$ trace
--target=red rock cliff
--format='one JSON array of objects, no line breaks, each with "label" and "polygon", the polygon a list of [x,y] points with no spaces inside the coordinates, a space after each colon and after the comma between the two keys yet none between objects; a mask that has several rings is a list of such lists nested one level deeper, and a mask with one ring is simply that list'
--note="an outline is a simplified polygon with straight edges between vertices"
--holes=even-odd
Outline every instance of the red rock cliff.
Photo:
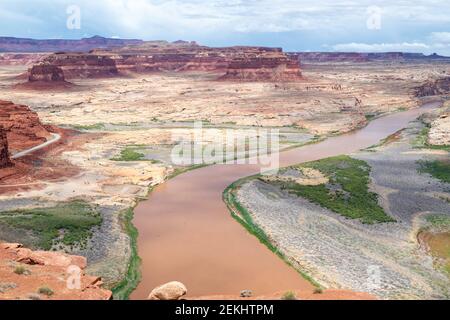
[{"label": "red rock cliff", "polygon": [[40,78],[42,74],[47,75],[46,77],[51,79],[54,78],[58,81],[62,79],[85,78],[93,78],[115,76],[118,74],[118,70],[115,61],[108,56],[85,53],[57,53],[48,56],[41,61],[39,65],[32,67],[29,72],[29,79],[31,80],[35,77]]},{"label": "red rock cliff", "polygon": [[48,64],[39,64],[33,66],[28,72],[28,82],[65,82],[65,77],[63,71],[60,67],[54,65]]},{"label": "red rock cliff", "polygon": [[433,80],[428,80],[427,82],[420,86],[415,89],[415,93],[416,97],[422,97],[440,95],[449,94],[450,92],[450,77],[444,77],[446,78],[442,78]]},{"label": "red rock cliff", "polygon": [[7,134],[7,138],[10,150],[13,151],[20,151],[44,143],[50,135],[50,133],[42,124],[36,112],[31,111],[29,107],[22,105],[17,105],[11,102],[0,100],[0,126],[2,126]]},{"label": "red rock cliff", "polygon": [[231,61],[226,74],[221,79],[225,80],[246,81],[296,81],[302,79],[302,75],[297,57],[289,57],[282,52],[263,52],[256,54],[243,54],[240,56],[235,58]]},{"label": "red rock cliff", "polygon": [[[88,54],[70,54],[64,53],[52,54],[41,61],[43,63],[61,68],[66,79],[77,78],[86,78],[106,76],[114,76],[120,74],[169,71],[174,72],[190,71],[219,72],[226,74],[222,79],[227,80],[252,81],[294,81],[301,79],[301,75],[298,57],[285,55],[280,48],[252,47],[239,46],[235,47],[213,48],[199,45],[191,42],[178,42],[174,43],[160,42],[147,42],[137,46],[130,46],[113,50],[94,50]],[[31,68],[30,81],[34,72]]]},{"label": "red rock cliff", "polygon": [[0,126],[0,169],[11,166],[11,162],[9,157],[9,153],[7,137],[6,132],[3,127]]}]

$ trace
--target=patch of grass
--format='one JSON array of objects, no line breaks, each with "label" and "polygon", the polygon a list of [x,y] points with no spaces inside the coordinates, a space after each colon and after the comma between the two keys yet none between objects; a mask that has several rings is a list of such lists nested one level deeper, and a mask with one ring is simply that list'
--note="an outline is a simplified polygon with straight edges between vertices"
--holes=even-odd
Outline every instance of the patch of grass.
[{"label": "patch of grass", "polygon": [[297,300],[296,294],[294,292],[290,291],[286,292],[285,292],[281,298],[281,300]]},{"label": "patch of grass", "polygon": [[423,173],[427,173],[434,177],[435,178],[440,180],[443,182],[450,183],[450,161],[439,160],[436,160],[432,161],[419,161],[419,172]]},{"label": "patch of grass", "polygon": [[77,130],[87,130],[85,131],[92,130],[101,130],[105,129],[105,124],[101,123],[96,123],[98,124],[86,125],[73,125],[72,127]]},{"label": "patch of grass", "polygon": [[38,293],[41,294],[43,294],[49,297],[53,295],[54,294],[53,290],[48,287],[41,287],[38,289]]},{"label": "patch of grass", "polygon": [[0,224],[6,224],[14,228],[27,232],[31,232],[39,239],[37,245],[40,249],[50,250],[54,242],[60,242],[68,246],[79,244],[83,245],[92,234],[92,228],[101,224],[102,220],[101,215],[90,205],[82,201],[75,201],[58,205],[54,207],[29,209],[0,212]]},{"label": "patch of grass", "polygon": [[296,270],[304,279],[308,281],[317,288],[322,288],[314,279],[304,272],[294,267],[287,257],[273,244],[265,232],[254,222],[252,217],[248,210],[237,201],[235,194],[240,185],[251,179],[253,179],[258,176],[252,176],[237,181],[226,188],[223,194],[223,199],[227,206],[233,218],[239,223],[251,234],[258,238],[259,241],[284,261],[288,265]]},{"label": "patch of grass", "polygon": [[395,220],[384,212],[378,203],[378,194],[369,191],[370,173],[370,167],[365,161],[354,159],[348,156],[337,156],[303,164],[299,167],[306,167],[318,170],[329,178],[329,184],[338,187],[335,191],[330,190],[329,186],[324,184],[318,185],[301,185],[294,182],[274,182],[281,185],[282,188],[287,190],[292,193],[309,200],[346,217],[354,219],[359,219],[362,223],[371,224],[379,222],[394,222]]},{"label": "patch of grass", "polygon": [[371,113],[369,114],[365,114],[365,117],[367,121],[371,121],[377,117],[377,114]]},{"label": "patch of grass", "polygon": [[446,215],[434,214],[426,216],[426,221],[431,224],[432,227],[435,228],[448,228],[449,232],[450,230],[450,217]]},{"label": "patch of grass", "polygon": [[129,147],[125,148],[126,149],[121,150],[120,156],[115,158],[110,159],[113,161],[139,161],[146,160],[144,154],[136,151],[137,150]]},{"label": "patch of grass", "polygon": [[127,300],[139,283],[141,279],[141,273],[140,268],[141,260],[138,254],[137,243],[138,231],[135,227],[132,222],[134,214],[133,208],[130,208],[122,212],[121,216],[123,227],[126,232],[130,238],[131,255],[128,264],[127,272],[125,276],[112,290],[114,299],[119,300]]},{"label": "patch of grass", "polygon": [[193,170],[198,169],[209,166],[209,164],[196,164],[198,165],[193,165],[186,167],[181,167],[175,168],[175,170],[168,176],[167,180],[174,178],[177,176],[182,174]]}]

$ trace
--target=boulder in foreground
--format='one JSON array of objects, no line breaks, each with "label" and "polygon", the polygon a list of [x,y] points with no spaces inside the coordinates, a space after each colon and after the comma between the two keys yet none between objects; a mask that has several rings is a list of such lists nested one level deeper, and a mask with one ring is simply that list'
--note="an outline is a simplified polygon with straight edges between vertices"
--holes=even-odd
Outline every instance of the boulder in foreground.
[{"label": "boulder in foreground", "polygon": [[187,290],[184,284],[181,283],[176,281],[173,281],[160,286],[156,288],[152,291],[148,297],[148,300],[178,300],[187,294]]}]

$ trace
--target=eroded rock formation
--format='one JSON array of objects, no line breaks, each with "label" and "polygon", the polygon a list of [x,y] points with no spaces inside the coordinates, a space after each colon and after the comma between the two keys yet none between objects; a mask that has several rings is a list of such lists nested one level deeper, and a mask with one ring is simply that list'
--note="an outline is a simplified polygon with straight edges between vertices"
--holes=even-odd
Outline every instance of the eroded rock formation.
[{"label": "eroded rock formation", "polygon": [[11,162],[9,157],[9,153],[7,137],[6,132],[2,126],[0,126],[0,169],[11,166]]},{"label": "eroded rock formation", "polygon": [[245,54],[235,58],[231,61],[226,74],[220,78],[224,80],[247,81],[296,81],[302,79],[302,77],[298,61],[296,57],[289,57],[281,52],[263,52],[263,53],[254,55],[254,54],[247,55]]},{"label": "eroded rock formation", "polygon": [[[196,71],[222,73],[226,75],[220,78],[226,80],[251,81],[295,81],[301,79],[301,73],[297,56],[288,56],[279,48],[253,47],[236,47],[214,48],[199,45],[193,42],[179,41],[175,43],[159,42],[146,42],[142,45],[125,47],[113,50],[94,50],[89,53],[58,53],[52,54],[42,60],[41,64],[50,65],[60,68],[63,72],[63,76],[67,79],[100,77],[131,73]],[[44,73],[42,69],[30,69],[30,80],[34,77],[33,73],[37,72],[38,79]]]},{"label": "eroded rock formation", "polygon": [[[50,71],[52,75],[59,74],[55,77],[61,81],[61,76],[63,79],[82,78],[93,78],[114,76],[118,74],[115,61],[108,56],[85,53],[56,53],[44,58],[40,64],[42,68],[35,71]],[[30,77],[33,77],[33,67],[30,71]],[[48,69],[51,65],[55,69]],[[60,70],[62,70],[62,74],[60,74]]]},{"label": "eroded rock formation", "polygon": [[6,132],[9,147],[11,151],[18,151],[30,148],[43,143],[49,138],[51,134],[41,122],[36,112],[33,112],[29,107],[22,105],[17,105],[11,102],[0,100],[0,126],[2,126]]},{"label": "eroded rock formation", "polygon": [[112,297],[112,292],[102,288],[102,280],[98,277],[86,275],[84,271],[87,265],[86,258],[79,256],[75,256],[57,252],[34,251],[24,248],[19,244],[0,243],[0,299],[28,299],[39,300],[43,299],[66,300],[110,300]]},{"label": "eroded rock formation", "polygon": [[450,77],[444,77],[446,78],[442,78],[434,80],[430,80],[428,81],[424,84],[416,88],[416,89],[415,93],[416,97],[422,97],[440,95],[446,94],[450,93]]},{"label": "eroded rock formation", "polygon": [[29,71],[29,76],[28,78],[29,82],[34,82],[38,81],[47,82],[65,82],[65,79],[63,71],[60,67],[54,65],[48,64],[39,64],[33,66]]}]

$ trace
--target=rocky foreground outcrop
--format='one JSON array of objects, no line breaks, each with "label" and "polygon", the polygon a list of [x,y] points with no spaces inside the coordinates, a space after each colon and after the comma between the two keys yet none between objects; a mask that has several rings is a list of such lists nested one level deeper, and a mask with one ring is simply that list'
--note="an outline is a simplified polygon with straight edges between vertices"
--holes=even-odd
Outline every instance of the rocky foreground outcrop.
[{"label": "rocky foreground outcrop", "polygon": [[87,265],[86,258],[79,256],[74,256],[56,252],[34,251],[24,248],[19,244],[0,243],[0,299],[18,299],[45,300],[49,299],[60,300],[108,300],[112,299],[112,292],[102,288],[102,280],[98,277],[86,275],[84,271]]},{"label": "rocky foreground outcrop", "polygon": [[6,132],[3,127],[0,126],[0,169],[5,168],[11,166],[11,161],[10,161],[8,145],[7,137]]},{"label": "rocky foreground outcrop", "polygon": [[43,143],[52,135],[50,133],[41,122],[36,112],[34,112],[27,106],[21,105],[17,105],[11,102],[0,100],[0,124],[6,132],[7,139],[10,151],[19,151],[30,148]]}]

